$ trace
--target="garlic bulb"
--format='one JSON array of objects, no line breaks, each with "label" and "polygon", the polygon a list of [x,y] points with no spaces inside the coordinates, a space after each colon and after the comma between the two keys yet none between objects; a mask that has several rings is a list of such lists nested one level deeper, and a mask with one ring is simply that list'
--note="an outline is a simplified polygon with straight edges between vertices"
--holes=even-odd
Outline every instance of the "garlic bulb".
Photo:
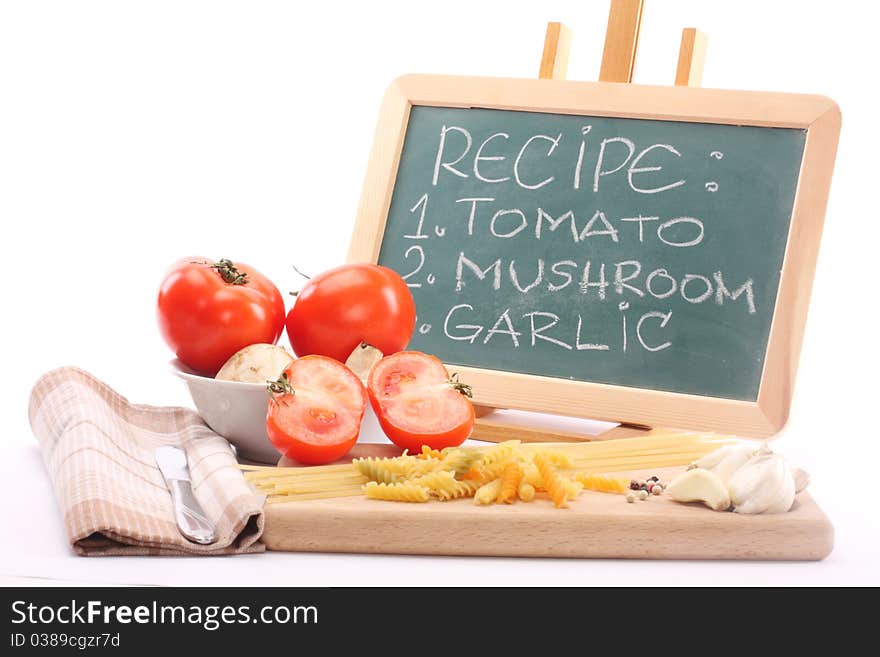
[{"label": "garlic bulb", "polygon": [[795,480],[791,470],[783,457],[766,450],[750,459],[732,475],[727,484],[734,511],[741,514],[780,513],[787,512],[793,504],[796,492]]},{"label": "garlic bulb", "polygon": [[728,445],[706,455],[694,463],[694,467],[712,471],[720,480],[726,484],[733,474],[757,453],[751,445]]},{"label": "garlic bulb", "polygon": [[728,445],[706,455],[691,465],[688,471],[673,480],[668,488],[672,498],[677,501],[702,501],[715,510],[727,509],[720,487],[726,491],[733,511],[743,514],[774,513],[784,513],[791,509],[796,495],[806,488],[809,482],[809,474],[799,468],[790,468],[783,457],[773,452],[765,441],[758,449],[748,445]]}]

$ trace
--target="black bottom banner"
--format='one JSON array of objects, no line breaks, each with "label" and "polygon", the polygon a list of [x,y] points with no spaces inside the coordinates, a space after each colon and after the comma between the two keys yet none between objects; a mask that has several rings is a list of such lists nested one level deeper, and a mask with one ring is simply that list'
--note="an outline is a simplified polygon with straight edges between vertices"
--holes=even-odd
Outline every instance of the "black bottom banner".
[{"label": "black bottom banner", "polygon": [[[361,645],[358,655],[408,645],[459,646],[467,656],[488,637],[496,648],[542,637],[571,638],[585,650],[592,642],[591,636],[643,637],[637,641],[641,647],[648,638],[669,635],[672,627],[729,628],[745,618],[757,620],[776,609],[791,608],[795,594],[800,600],[800,619],[823,616],[819,606],[804,604],[803,591],[777,591],[685,589],[667,590],[606,589],[504,589],[344,588],[2,588],[4,633],[0,641],[2,656],[48,651],[58,654],[98,650],[139,654],[178,653],[209,650],[222,654],[265,654],[282,650],[289,655],[304,647],[332,648],[347,645]],[[800,623],[800,628],[827,626],[827,614],[821,624]]]}]

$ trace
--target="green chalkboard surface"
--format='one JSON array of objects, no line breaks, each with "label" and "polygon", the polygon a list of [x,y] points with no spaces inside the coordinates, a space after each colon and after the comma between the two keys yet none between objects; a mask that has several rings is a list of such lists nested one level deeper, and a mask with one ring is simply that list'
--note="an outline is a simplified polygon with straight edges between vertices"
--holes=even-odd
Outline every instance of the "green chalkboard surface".
[{"label": "green chalkboard surface", "polygon": [[418,317],[411,348],[435,354],[449,364],[746,401],[757,400],[806,137],[806,130],[492,110],[414,106],[411,111],[378,261],[403,274],[415,298]]}]

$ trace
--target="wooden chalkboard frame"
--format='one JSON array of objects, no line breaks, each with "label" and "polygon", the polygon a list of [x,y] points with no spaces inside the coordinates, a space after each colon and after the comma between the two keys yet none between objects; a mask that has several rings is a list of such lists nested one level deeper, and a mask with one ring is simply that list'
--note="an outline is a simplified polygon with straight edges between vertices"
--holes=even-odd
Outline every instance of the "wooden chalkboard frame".
[{"label": "wooden chalkboard frame", "polygon": [[474,402],[487,407],[508,408],[638,424],[730,432],[745,436],[768,437],[780,432],[788,419],[841,123],[839,107],[824,96],[611,83],[425,75],[404,75],[390,84],[383,101],[347,261],[377,263],[411,108],[415,106],[481,108],[627,118],[806,129],[807,136],[758,397],[750,402],[459,366],[455,369],[474,387]]}]

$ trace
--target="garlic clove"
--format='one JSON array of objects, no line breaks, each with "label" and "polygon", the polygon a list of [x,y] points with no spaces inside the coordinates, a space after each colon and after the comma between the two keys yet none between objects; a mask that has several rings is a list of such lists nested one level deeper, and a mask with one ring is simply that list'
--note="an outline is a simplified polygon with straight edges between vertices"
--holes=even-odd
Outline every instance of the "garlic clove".
[{"label": "garlic clove", "polygon": [[800,493],[807,488],[810,482],[810,477],[809,473],[802,469],[798,468],[793,468],[792,473],[795,483],[795,489],[796,493]]},{"label": "garlic clove", "polygon": [[736,446],[728,452],[716,466],[711,470],[726,484],[735,473],[752,458],[756,451],[750,446],[746,445],[744,446]]},{"label": "garlic clove", "polygon": [[736,449],[740,446],[734,445],[727,445],[710,452],[691,464],[694,467],[711,470],[717,466],[726,456],[732,449]]},{"label": "garlic clove", "polygon": [[757,514],[782,506],[787,498],[790,483],[792,492],[794,488],[794,480],[784,459],[778,455],[771,453],[757,455],[751,459],[735,473],[727,483],[731,500],[735,512],[746,514]]},{"label": "garlic clove", "polygon": [[789,511],[794,503],[796,492],[796,486],[795,479],[790,468],[785,464],[786,474],[781,487],[777,494],[777,499],[763,512],[769,514],[784,513]]},{"label": "garlic clove", "polygon": [[671,481],[664,492],[673,500],[679,502],[702,502],[707,506],[717,511],[723,511],[728,509],[731,503],[727,488],[720,478],[710,470],[698,467],[684,472]]}]

